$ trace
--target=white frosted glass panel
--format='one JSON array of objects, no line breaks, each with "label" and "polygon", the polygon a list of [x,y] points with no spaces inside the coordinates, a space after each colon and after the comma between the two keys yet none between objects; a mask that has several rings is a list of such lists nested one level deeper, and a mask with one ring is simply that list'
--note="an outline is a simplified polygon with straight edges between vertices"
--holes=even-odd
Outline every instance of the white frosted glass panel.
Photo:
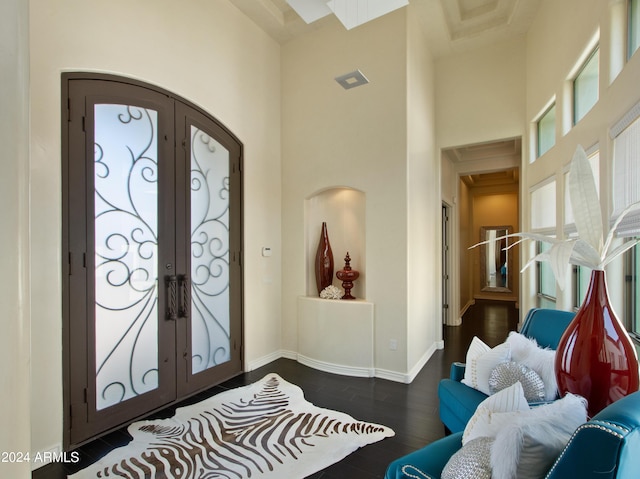
[{"label": "white frosted glass panel", "polygon": [[193,126],[191,130],[191,310],[192,332],[192,373],[194,374],[230,360],[229,259],[229,151],[204,132]]},{"label": "white frosted glass panel", "polygon": [[[545,261],[538,263],[539,271],[539,277],[538,292],[548,298],[556,298],[556,279],[552,269],[549,263]],[[548,251],[550,247],[550,245],[546,243],[540,243],[539,250],[540,253]]]},{"label": "white frosted glass panel", "polygon": [[[618,218],[625,208],[634,203],[640,201],[640,155],[640,118],[637,118],[614,139],[613,184],[613,196],[614,206],[613,219]],[[640,234],[640,211],[625,216],[618,230],[618,234],[622,236],[635,236]]]},{"label": "white frosted glass panel", "polygon": [[157,111],[127,105],[99,104],[95,106],[94,186],[95,190],[95,314],[96,370],[96,408],[100,410],[154,389],[158,388],[158,310],[157,219]]},{"label": "white frosted glass panel", "polygon": [[[564,190],[564,200],[565,210],[564,214],[565,232],[572,232],[576,229],[574,224],[575,220],[569,194],[569,173],[567,172],[564,176],[564,181],[565,185]],[[592,154],[588,158],[593,174],[597,192],[599,193],[599,150],[597,150]]]},{"label": "white frosted glass panel", "polygon": [[535,230],[555,228],[556,224],[556,185],[555,181],[551,181],[531,192],[531,228]]}]

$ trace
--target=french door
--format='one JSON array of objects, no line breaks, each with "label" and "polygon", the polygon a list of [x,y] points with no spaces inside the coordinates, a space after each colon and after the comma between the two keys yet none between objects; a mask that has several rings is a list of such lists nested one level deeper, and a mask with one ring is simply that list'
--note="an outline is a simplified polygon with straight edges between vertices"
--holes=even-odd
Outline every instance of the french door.
[{"label": "french door", "polygon": [[71,447],[151,411],[242,372],[241,165],[241,145],[234,136],[201,110],[162,90],[112,77],[69,74],[63,76],[63,206],[63,287],[65,399],[65,444]]}]

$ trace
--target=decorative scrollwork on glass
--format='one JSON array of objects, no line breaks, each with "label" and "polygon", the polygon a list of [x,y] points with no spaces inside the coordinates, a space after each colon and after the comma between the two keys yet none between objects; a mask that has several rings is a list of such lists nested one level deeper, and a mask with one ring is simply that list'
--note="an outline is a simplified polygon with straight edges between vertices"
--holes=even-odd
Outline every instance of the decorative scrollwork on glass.
[{"label": "decorative scrollwork on glass", "polygon": [[94,229],[95,269],[96,408],[100,410],[154,389],[158,388],[158,261],[157,257],[158,245],[157,228],[158,222],[157,111],[128,105],[98,104],[94,107],[95,123],[94,167],[95,209]]},{"label": "decorative scrollwork on glass", "polygon": [[192,373],[194,374],[230,360],[229,270],[229,152],[220,144],[204,132],[192,125],[191,130],[191,306],[192,344]]}]

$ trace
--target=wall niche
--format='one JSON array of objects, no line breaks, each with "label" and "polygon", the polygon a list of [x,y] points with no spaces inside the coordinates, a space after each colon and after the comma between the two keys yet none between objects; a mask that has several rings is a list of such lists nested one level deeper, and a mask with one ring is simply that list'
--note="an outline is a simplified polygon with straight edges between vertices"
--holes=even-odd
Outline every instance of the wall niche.
[{"label": "wall niche", "polygon": [[327,222],[328,235],[334,259],[334,266],[333,285],[344,291],[340,280],[336,278],[335,273],[344,267],[344,259],[348,251],[351,261],[351,267],[361,273],[350,294],[363,301],[366,297],[365,218],[365,193],[356,189],[347,187],[332,187],[315,193],[305,200],[305,213],[306,295],[310,297],[318,297],[315,276],[315,257],[320,239],[322,223]]}]

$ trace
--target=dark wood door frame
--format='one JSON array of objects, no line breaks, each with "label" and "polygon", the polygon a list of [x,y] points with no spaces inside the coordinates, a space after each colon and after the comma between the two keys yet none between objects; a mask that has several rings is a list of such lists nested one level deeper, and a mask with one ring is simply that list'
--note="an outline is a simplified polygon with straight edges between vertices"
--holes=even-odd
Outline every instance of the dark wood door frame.
[{"label": "dark wood door frame", "polygon": [[[135,419],[225,380],[242,372],[242,215],[242,144],[231,132],[200,108],[169,92],[141,82],[115,76],[86,73],[64,73],[62,77],[62,190],[63,357],[64,448],[74,447]],[[95,299],[90,276],[94,274],[93,231],[93,189],[88,187],[93,182],[93,118],[91,113],[94,103],[113,103],[119,96],[125,105],[134,99],[137,105],[158,111],[158,147],[165,161],[158,161],[158,179],[162,193],[158,202],[158,237],[162,236],[162,245],[158,244],[158,291],[159,317],[163,317],[167,291],[160,283],[165,275],[174,272],[187,272],[190,265],[188,195],[182,190],[189,189],[189,148],[184,133],[191,123],[205,129],[230,152],[230,236],[229,261],[231,320],[231,360],[197,374],[191,374],[190,323],[185,317],[175,321],[158,320],[159,339],[158,354],[159,387],[155,394],[146,393],[125,401],[128,406],[122,410],[97,410],[91,375],[95,373],[95,359],[88,341],[95,336],[92,307]]]}]

